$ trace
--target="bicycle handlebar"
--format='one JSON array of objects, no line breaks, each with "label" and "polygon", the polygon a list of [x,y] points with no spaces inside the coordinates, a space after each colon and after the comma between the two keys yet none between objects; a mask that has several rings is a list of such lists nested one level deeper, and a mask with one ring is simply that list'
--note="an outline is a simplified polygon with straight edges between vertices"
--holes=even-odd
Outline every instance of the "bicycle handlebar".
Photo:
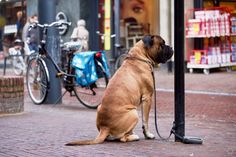
[{"label": "bicycle handlebar", "polygon": [[100,31],[97,31],[95,32],[103,38],[109,36],[111,37],[109,38],[113,38],[116,37],[116,34],[107,35],[99,32]]},{"label": "bicycle handlebar", "polygon": [[37,22],[32,23],[29,27],[29,32],[32,28],[39,27],[44,28],[53,27],[54,26],[59,27],[63,25],[65,25],[70,26],[71,24],[71,22],[67,22],[63,20],[58,20],[60,21],[56,21],[49,24],[40,24]]},{"label": "bicycle handlebar", "polygon": [[[109,36],[109,35],[108,35],[101,33],[99,32],[101,31],[96,31],[96,32],[100,37],[101,35],[101,39],[104,40],[104,37]],[[116,43],[115,42],[114,46],[119,49],[125,48],[121,45]],[[117,37],[116,36],[116,34],[112,34],[111,36],[110,34],[110,39],[111,38]]]}]

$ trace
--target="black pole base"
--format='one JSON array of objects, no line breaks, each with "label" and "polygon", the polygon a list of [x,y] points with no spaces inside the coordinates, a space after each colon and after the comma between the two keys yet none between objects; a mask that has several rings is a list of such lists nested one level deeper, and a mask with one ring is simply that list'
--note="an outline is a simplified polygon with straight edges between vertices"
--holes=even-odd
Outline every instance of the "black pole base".
[{"label": "black pole base", "polygon": [[182,141],[181,142],[185,144],[202,144],[203,142],[203,140],[201,138],[197,137],[188,136],[184,136],[183,138],[182,136]]},{"label": "black pole base", "polygon": [[188,136],[181,136],[176,133],[172,131],[173,134],[175,135],[176,139],[175,141],[177,142],[181,142],[185,144],[202,144],[203,142],[203,140],[202,139],[198,137]]}]

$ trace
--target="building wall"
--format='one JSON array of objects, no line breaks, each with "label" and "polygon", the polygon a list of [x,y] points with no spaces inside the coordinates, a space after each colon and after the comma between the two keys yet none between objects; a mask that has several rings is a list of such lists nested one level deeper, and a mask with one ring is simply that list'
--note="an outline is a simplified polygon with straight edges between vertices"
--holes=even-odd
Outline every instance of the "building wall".
[{"label": "building wall", "polygon": [[[159,12],[160,16],[159,23],[159,29],[160,29],[159,33],[165,40],[167,44],[169,44],[174,47],[174,21],[174,0],[161,1],[161,3],[160,4],[160,0],[158,0],[159,2]],[[188,9],[193,8],[193,1],[191,0],[185,0],[185,11]],[[191,43],[190,41],[189,46],[189,47],[193,47],[193,42]],[[185,51],[185,57],[187,56]],[[183,18],[185,18],[184,16]]]},{"label": "building wall", "polygon": [[[98,25],[97,14],[96,5],[98,4],[98,0],[85,0],[87,1],[81,0],[57,0],[56,9],[56,13],[61,12],[65,13],[68,19],[68,21],[72,22],[72,24],[69,28],[66,34],[61,37],[65,41],[69,41],[73,30],[77,25],[77,21],[81,18],[85,20],[87,24],[86,27],[90,33],[90,37],[89,44],[91,49],[98,49],[98,37],[96,37],[96,32]],[[35,14],[38,14],[38,1],[40,0],[28,0],[27,3],[27,16],[31,16]]]},{"label": "building wall", "polygon": [[[162,1],[158,0],[159,2],[158,6],[159,20],[158,19],[159,26],[159,34],[165,41],[165,43],[173,47],[174,47],[174,0],[172,0]],[[174,56],[173,55],[172,60],[174,60]]]},{"label": "building wall", "polygon": [[96,33],[99,29],[98,10],[98,0],[81,0],[80,3],[80,18],[85,20],[87,24],[86,25],[87,30],[88,28],[89,34],[89,48],[92,50],[98,50],[99,48],[99,46],[98,41],[99,37]]},{"label": "building wall", "polygon": [[[79,0],[57,0],[56,7],[56,13],[60,12],[60,11],[64,12],[68,19],[68,21],[72,22],[72,24],[69,28],[67,32],[63,37],[63,40],[68,41],[70,36],[72,32],[74,27],[75,27],[77,22],[80,17],[80,5]],[[40,0],[28,0],[27,3],[27,17],[32,16],[32,15],[37,14],[38,16],[38,1]]]},{"label": "building wall", "polygon": [[160,16],[160,34],[164,40],[165,40],[166,44],[171,44],[171,36],[172,38],[171,32],[172,34],[171,30],[171,26],[172,24],[171,17],[174,15],[171,15],[171,11],[172,7],[171,2],[170,0],[166,1],[162,1],[160,4],[160,10],[159,8]]},{"label": "building wall", "polygon": [[70,35],[72,34],[73,28],[75,28],[77,24],[77,22],[80,18],[80,0],[58,0],[56,9],[56,13],[61,12],[65,13],[66,17],[67,15],[68,21],[72,22],[72,24],[69,28],[67,32],[63,37],[64,42],[65,41],[69,41],[70,39]]}]

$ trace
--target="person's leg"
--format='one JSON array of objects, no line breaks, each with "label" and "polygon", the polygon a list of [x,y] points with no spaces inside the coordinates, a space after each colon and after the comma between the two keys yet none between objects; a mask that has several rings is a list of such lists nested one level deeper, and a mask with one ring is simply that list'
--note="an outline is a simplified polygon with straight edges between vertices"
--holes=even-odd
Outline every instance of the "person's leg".
[{"label": "person's leg", "polygon": [[0,29],[0,51],[3,51],[2,42],[2,29]]}]

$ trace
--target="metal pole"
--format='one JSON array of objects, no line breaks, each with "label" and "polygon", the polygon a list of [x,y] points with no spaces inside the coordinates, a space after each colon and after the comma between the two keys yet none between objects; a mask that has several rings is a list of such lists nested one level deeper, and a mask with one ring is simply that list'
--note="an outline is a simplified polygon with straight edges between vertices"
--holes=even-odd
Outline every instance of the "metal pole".
[{"label": "metal pole", "polygon": [[[174,58],[175,68],[175,119],[175,132],[182,137],[186,136],[185,135],[185,89],[184,84],[185,80],[184,73],[184,0],[180,0],[178,1],[174,1],[174,15],[175,20],[174,23],[174,39],[175,43],[174,44],[175,54]],[[175,136],[175,141],[181,141],[180,137]]]},{"label": "metal pole", "polygon": [[[167,5],[169,6],[168,13],[168,27],[169,31],[168,36],[170,45],[173,45],[172,40],[172,22],[171,18],[172,18],[171,14],[172,10],[172,6],[173,4],[171,0],[169,1],[167,1]],[[173,71],[173,62],[171,58],[167,63],[167,71],[170,73],[174,72]]]},{"label": "metal pole", "polygon": [[[115,0],[114,5],[114,25],[115,23],[114,28],[116,36],[115,39],[115,44],[120,45],[120,0]],[[118,55],[117,49],[115,46],[115,57],[118,57],[119,53]]]},{"label": "metal pole", "polygon": [[[61,103],[61,100],[57,101],[59,100],[57,99],[61,97],[61,86],[60,79],[55,77],[57,72],[53,64],[47,59],[45,59],[49,71],[50,79],[50,88],[47,95],[46,99],[44,103],[47,104]],[[56,13],[56,0],[39,0],[38,3],[39,23],[43,24],[46,23],[50,23],[55,21]],[[51,57],[59,64],[60,62],[60,43],[59,34],[58,30],[54,27],[48,28],[48,32],[46,42],[46,48]]]}]

